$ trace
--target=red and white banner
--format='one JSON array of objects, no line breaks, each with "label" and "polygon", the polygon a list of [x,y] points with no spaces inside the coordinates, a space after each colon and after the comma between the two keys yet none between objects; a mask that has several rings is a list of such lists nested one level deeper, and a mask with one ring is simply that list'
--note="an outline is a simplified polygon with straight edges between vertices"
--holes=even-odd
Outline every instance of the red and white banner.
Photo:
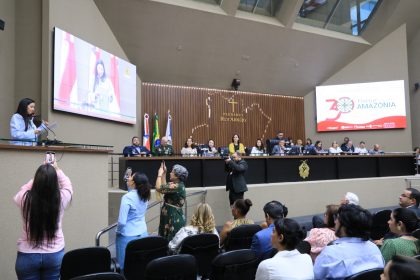
[{"label": "red and white banner", "polygon": [[150,152],[150,140],[149,123],[149,115],[146,113],[144,116],[144,123],[143,142],[143,146],[147,148]]},{"label": "red and white banner", "polygon": [[317,132],[330,131],[363,130],[386,129],[406,128],[405,92],[403,79],[396,81],[392,81],[368,83],[322,86],[316,88]]}]

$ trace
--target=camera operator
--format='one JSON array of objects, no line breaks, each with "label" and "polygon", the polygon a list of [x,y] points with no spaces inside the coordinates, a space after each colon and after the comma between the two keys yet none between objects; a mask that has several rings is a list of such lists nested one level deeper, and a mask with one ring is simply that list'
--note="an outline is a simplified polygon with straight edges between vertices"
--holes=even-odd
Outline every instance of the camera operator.
[{"label": "camera operator", "polygon": [[248,189],[246,183],[245,177],[245,173],[248,168],[246,161],[242,159],[240,154],[236,151],[232,156],[225,159],[225,170],[228,172],[226,184],[226,191],[229,191],[229,199],[231,207],[235,201],[235,200],[239,199],[243,199],[245,193]]}]

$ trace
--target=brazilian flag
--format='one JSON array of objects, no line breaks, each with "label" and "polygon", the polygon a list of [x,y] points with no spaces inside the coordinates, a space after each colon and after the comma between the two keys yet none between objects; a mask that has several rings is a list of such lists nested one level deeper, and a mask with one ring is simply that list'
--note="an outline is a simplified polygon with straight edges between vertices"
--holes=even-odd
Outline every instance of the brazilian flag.
[{"label": "brazilian flag", "polygon": [[157,113],[155,113],[154,118],[153,138],[152,149],[151,147],[153,155],[155,153],[156,149],[160,144],[160,140],[159,125],[159,118]]}]

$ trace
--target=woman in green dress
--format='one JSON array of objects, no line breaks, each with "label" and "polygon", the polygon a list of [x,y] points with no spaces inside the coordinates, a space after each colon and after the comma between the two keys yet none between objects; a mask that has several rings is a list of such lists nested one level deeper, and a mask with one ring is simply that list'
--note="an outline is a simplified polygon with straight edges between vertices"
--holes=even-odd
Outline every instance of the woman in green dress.
[{"label": "woman in green dress", "polygon": [[391,232],[399,236],[398,238],[392,239],[388,239],[384,241],[380,249],[383,256],[386,262],[390,261],[394,255],[401,255],[411,257],[416,255],[420,253],[420,241],[412,236],[412,232],[417,229],[420,225],[419,221],[416,215],[412,210],[405,208],[396,208],[391,214],[388,224]]},{"label": "woman in green dress", "polygon": [[170,241],[181,228],[185,226],[185,216],[183,212],[183,208],[186,196],[185,185],[184,183],[188,176],[188,172],[186,168],[178,164],[174,165],[170,174],[170,182],[166,183],[166,175],[167,171],[165,163],[163,161],[158,171],[156,183],[156,191],[164,195],[164,201],[161,210],[159,230],[159,235]]}]

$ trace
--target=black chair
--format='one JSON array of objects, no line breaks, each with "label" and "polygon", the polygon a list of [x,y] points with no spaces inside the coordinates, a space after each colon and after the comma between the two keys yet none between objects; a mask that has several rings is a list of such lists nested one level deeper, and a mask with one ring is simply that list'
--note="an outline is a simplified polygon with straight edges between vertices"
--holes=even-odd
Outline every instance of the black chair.
[{"label": "black chair", "polygon": [[420,228],[418,229],[417,229],[412,232],[412,236],[420,240]]},{"label": "black chair", "polygon": [[302,240],[302,241],[297,244],[296,249],[302,254],[310,254],[311,250],[311,246],[309,242],[307,241]]},{"label": "black chair", "polygon": [[132,148],[131,146],[125,146],[123,150],[123,153],[124,157],[129,157],[131,156]]},{"label": "black chair", "polygon": [[226,251],[229,251],[241,249],[248,249],[251,247],[252,239],[255,233],[261,230],[262,229],[259,225],[253,224],[249,225],[243,225],[236,227],[233,229],[231,231],[227,236],[225,242],[224,241],[225,246],[224,246]]},{"label": "black chair", "polygon": [[375,268],[377,269],[372,269],[360,272],[348,277],[344,279],[346,280],[378,280],[380,279],[380,275],[383,273],[383,269],[381,268]]},{"label": "black chair", "polygon": [[252,250],[248,249],[244,249],[221,253],[213,260],[212,265],[212,273],[210,279],[215,280],[254,280],[259,261],[255,254]]},{"label": "black chair", "polygon": [[390,218],[391,210],[381,210],[373,215],[372,225],[371,229],[370,238],[373,240],[378,240],[384,237],[389,231],[388,221]]},{"label": "black chair", "polygon": [[197,280],[197,269],[195,257],[191,255],[185,254],[181,254],[179,255],[167,256],[153,260],[147,265],[144,279],[153,280]]},{"label": "black chair", "polygon": [[168,246],[168,240],[162,237],[158,236],[151,236],[143,238],[137,239],[129,242],[126,248],[125,260],[124,261],[124,275],[127,280],[136,279],[143,279],[146,268],[149,262],[155,259],[162,257],[167,256]]},{"label": "black chair", "polygon": [[180,254],[189,254],[194,256],[196,260],[198,268],[198,275],[202,276],[203,278],[207,279],[210,274],[211,270],[211,263],[215,257],[219,254],[219,237],[214,234],[203,233],[186,237],[182,242],[180,252]]},{"label": "black chair", "polygon": [[67,280],[79,276],[103,272],[111,272],[111,255],[108,249],[103,247],[87,247],[89,248],[84,248],[72,250],[66,253],[63,258],[60,273],[60,280]]},{"label": "black chair", "polygon": [[85,275],[76,277],[71,279],[72,280],[125,280],[125,277],[122,275],[118,273],[114,272],[105,272],[103,273],[98,273]]}]

